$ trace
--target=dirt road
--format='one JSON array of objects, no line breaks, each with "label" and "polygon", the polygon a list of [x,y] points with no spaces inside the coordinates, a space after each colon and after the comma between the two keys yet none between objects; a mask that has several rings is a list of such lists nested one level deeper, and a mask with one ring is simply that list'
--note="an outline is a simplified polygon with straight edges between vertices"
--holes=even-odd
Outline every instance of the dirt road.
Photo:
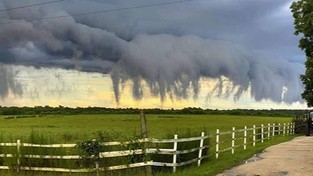
[{"label": "dirt road", "polygon": [[267,148],[264,153],[262,153],[248,160],[248,163],[235,167],[230,170],[227,170],[217,176],[283,176],[287,175],[292,176],[313,176],[313,137],[298,137],[290,141],[286,142]]}]

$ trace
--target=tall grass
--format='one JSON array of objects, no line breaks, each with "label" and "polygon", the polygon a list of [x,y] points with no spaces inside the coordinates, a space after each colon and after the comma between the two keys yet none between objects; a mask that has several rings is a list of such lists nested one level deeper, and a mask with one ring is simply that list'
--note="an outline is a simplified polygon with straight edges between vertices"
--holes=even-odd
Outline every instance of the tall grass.
[{"label": "tall grass", "polygon": [[[111,166],[129,164],[151,160],[171,163],[173,158],[172,154],[166,156],[157,154],[149,155],[144,153],[139,155],[135,154],[123,157],[107,158],[97,158],[94,160],[91,156],[97,154],[91,152],[89,156],[82,154],[86,148],[53,148],[31,147],[21,146],[18,154],[17,151],[17,147],[4,146],[0,148],[1,153],[13,154],[13,158],[5,158],[0,161],[1,164],[10,166],[11,172],[16,172],[18,169],[17,161],[19,160],[20,166],[37,167],[69,168],[73,169],[82,168],[87,168],[94,169],[97,162],[100,168],[105,168]],[[119,146],[96,146],[98,154],[102,152],[124,150],[131,150],[142,149],[144,148],[143,143],[138,142],[139,136],[137,134],[132,138],[124,138],[125,141],[133,141],[127,144]],[[54,144],[58,143],[53,135],[49,134],[44,134],[37,131],[32,131],[29,136],[21,139],[21,142],[25,143],[40,144]],[[116,132],[99,131],[93,134],[95,139],[83,141],[77,143],[87,143],[87,151],[90,150],[90,145],[94,141],[98,143],[112,141],[117,138],[121,138],[120,134]],[[185,130],[179,130],[168,132],[165,138],[169,139],[173,138],[173,133],[178,134],[179,138],[192,137],[199,137],[202,131],[208,131],[206,130],[197,130],[187,129]],[[77,155],[84,156],[82,160],[45,159],[44,157],[38,158],[26,158],[25,155],[59,156],[70,155]],[[178,145],[178,150],[185,150],[199,147],[199,141],[192,141],[190,142],[180,142]],[[178,162],[184,162],[198,157],[198,151],[190,153],[178,155]],[[116,171],[104,172],[108,175],[112,174],[117,175],[128,172],[136,173],[137,175],[144,172],[144,168],[138,168],[136,169],[129,169],[126,171]],[[148,147],[167,148],[173,148],[173,143],[169,144],[165,144],[153,146]],[[207,150],[203,150],[203,155],[207,155]],[[209,141],[205,140],[203,145],[207,145]],[[160,171],[160,168],[154,168],[154,171]]]},{"label": "tall grass", "polygon": [[[68,148],[55,148],[33,147],[29,147],[23,146],[20,148],[21,158],[20,156],[21,164],[22,166],[39,167],[45,167],[66,168],[77,168],[77,164],[75,160],[52,159],[46,159],[42,157],[40,158],[27,158],[22,156],[27,155],[40,155],[44,156],[46,155],[55,156],[74,155],[78,153],[74,150],[76,149]],[[28,138],[23,140],[22,142],[26,142],[34,144],[53,144],[58,143],[53,135],[49,134],[47,135],[36,131],[32,131]]]},{"label": "tall grass", "polygon": [[[15,175],[17,169],[17,161],[19,160],[21,165],[25,166],[36,167],[72,168],[70,169],[83,168],[95,168],[96,161],[99,164],[100,168],[105,168],[109,166],[128,164],[150,160],[157,162],[173,163],[173,155],[147,154],[124,156],[126,157],[106,158],[97,158],[97,160],[91,160],[87,157],[82,160],[68,160],[36,158],[38,159],[22,157],[25,155],[53,155],[57,156],[68,155],[82,155],[82,149],[78,148],[51,148],[21,147],[20,150],[20,155],[17,154],[17,147],[4,146],[6,147],[0,147],[0,153],[9,154],[13,154],[13,158],[0,158],[0,165],[9,165],[11,175]],[[116,141],[116,139],[124,138],[124,141],[133,141],[131,143],[119,146],[100,146],[98,152],[125,150],[130,150],[143,149],[143,144],[138,142],[139,136],[134,133],[132,138],[126,137],[117,132],[111,131],[98,131],[94,133],[92,138],[85,141],[81,141],[77,142],[95,141],[100,142]],[[257,143],[257,147],[247,147],[246,153],[242,149],[242,147],[236,149],[235,155],[230,155],[230,152],[226,152],[220,155],[219,161],[221,165],[217,170],[225,169],[225,167],[233,166],[233,164],[238,162],[242,157],[237,154],[241,154],[246,157],[250,154],[259,150],[261,145],[265,147],[270,144],[277,143],[284,140],[291,139],[291,137],[286,137],[281,140],[276,140],[276,136],[274,139],[266,140],[264,144]],[[21,138],[22,142],[37,144],[52,144],[59,143],[54,135],[46,134],[36,131],[32,131],[28,137]],[[194,129],[188,128],[186,129],[179,129],[168,131],[162,139],[173,139],[175,133],[180,138],[199,137],[201,132],[205,132],[205,136],[210,134],[206,128],[202,128]],[[113,176],[126,175],[144,175],[144,168],[137,168],[133,169],[129,169],[116,171],[107,171],[100,173],[103,175]],[[206,163],[213,163],[217,162],[214,157],[214,145],[212,141],[216,138],[212,137],[209,139],[204,140],[204,145],[212,144],[210,148],[203,150],[202,156],[211,154],[210,158],[202,161],[204,165],[199,168],[202,168],[209,165]],[[187,142],[178,142],[178,150],[186,150],[200,147],[200,140]],[[186,154],[179,154],[177,157],[177,162],[184,162],[198,157],[198,151]],[[160,174],[160,172],[171,174],[172,168],[158,167],[153,167],[153,172],[156,174]],[[151,148],[163,148],[173,149],[173,143],[165,143],[163,144],[149,144]],[[197,164],[193,163],[182,167],[178,167],[178,176],[181,173],[189,173],[188,168]],[[52,173],[47,174],[42,172],[22,172],[22,174],[29,175],[64,175]],[[248,142],[252,140],[252,131],[248,131]],[[232,159],[232,157],[237,159],[233,162],[225,162],[224,159]],[[4,137],[0,133],[0,142],[7,141]],[[221,144],[221,146],[228,147],[230,146],[230,141],[229,143]],[[70,174],[73,175],[93,175],[97,173],[91,173],[89,174]],[[230,136],[225,134],[225,140],[229,140]],[[1,171],[0,175],[5,175],[7,171]],[[236,133],[237,137],[244,135],[240,133]],[[261,133],[257,129],[256,134]],[[260,139],[259,134],[255,138]],[[17,139],[11,138],[11,142]],[[238,141],[238,144],[242,143],[242,141]],[[192,168],[190,173],[194,172]],[[281,137],[277,137],[277,138],[282,139]],[[265,128],[265,133],[267,128]]]},{"label": "tall grass", "polygon": [[[69,116],[34,118],[26,118],[0,119],[0,126],[4,124],[10,124],[2,129],[7,130],[5,134],[1,134],[0,138],[1,142],[12,142],[19,138],[23,142],[41,144],[64,143],[77,143],[95,140],[100,142],[115,141],[135,141],[130,144],[119,146],[102,146],[100,151],[110,151],[136,149],[142,149],[143,145],[136,142],[139,138],[137,134],[132,133],[131,130],[140,131],[136,128],[140,126],[138,116],[133,116],[117,117],[114,115],[106,117],[98,116],[85,117],[81,116]],[[210,132],[212,135],[217,127],[222,131],[230,130],[233,125],[238,129],[242,127],[242,123],[252,126],[251,124],[258,125],[265,122],[277,122],[281,123],[290,121],[290,119],[282,118],[275,118],[239,117],[232,116],[231,118],[222,116],[217,117],[209,116],[198,116],[190,115],[186,116],[182,115],[168,116],[162,119],[153,115],[146,115],[151,136],[163,139],[174,139],[174,134],[178,134],[178,138],[193,137],[199,137],[203,130],[207,136]],[[0,158],[0,165],[9,165],[13,173],[17,168],[17,159],[19,158],[22,165],[46,167],[74,168],[95,168],[95,161],[71,160],[54,160],[41,158],[37,159],[31,159],[18,156],[16,147],[0,147],[0,152],[13,154],[14,158]],[[172,163],[173,159],[173,155],[161,155],[156,153],[149,155],[145,154],[139,155],[132,155],[124,157],[98,159],[99,166],[104,168],[109,166],[134,163],[149,160]],[[29,154],[46,155],[81,155],[79,148],[63,149],[57,148],[53,149],[29,147],[21,147],[21,155]],[[102,172],[106,175],[144,175],[144,168],[138,168],[119,171],[112,171]],[[194,141],[192,142],[182,142],[178,143],[178,150],[184,150],[199,147],[201,141]],[[183,162],[198,157],[198,151],[192,153],[178,155],[177,162]],[[148,147],[157,148],[173,148],[173,142],[166,144],[152,144]],[[15,124],[26,124],[13,135],[9,136],[10,129],[17,126]],[[60,174],[36,172],[26,172],[25,175],[67,175],[65,174]],[[171,173],[172,168],[154,167],[153,170],[156,174],[162,171],[168,171]],[[214,155],[214,147],[207,150],[203,150],[203,155],[209,154]],[[183,167],[178,167],[178,171],[183,171],[196,164],[191,164]],[[214,146],[214,137],[209,140],[204,141],[204,145],[211,144]],[[29,136],[25,136],[30,127],[34,126],[36,130],[32,130]],[[252,142],[252,131],[249,131],[247,141]],[[224,135],[220,140],[229,140],[231,135]],[[230,147],[230,141],[221,145],[221,147]],[[92,121],[91,126],[82,126],[88,121]],[[205,166],[207,161],[212,162],[212,155],[211,159],[207,159],[202,162]],[[222,158],[227,158],[229,153],[219,156]],[[243,136],[243,133],[236,133],[236,137]],[[93,175],[94,173],[89,174],[70,174],[73,175]],[[205,125],[209,127],[210,131],[205,128],[201,128]],[[248,146],[248,151],[253,148]],[[35,131],[39,128],[44,130]],[[101,130],[106,128],[108,131]],[[177,127],[177,129],[169,130]],[[4,175],[1,171],[0,175]],[[192,126],[194,128],[187,128]]]},{"label": "tall grass", "polygon": [[[9,166],[10,170],[9,169],[8,175],[16,175],[18,168],[18,161],[20,166],[35,167],[42,167],[63,168],[72,169],[87,168],[94,169],[96,161],[98,163],[100,168],[105,168],[109,166],[129,164],[135,162],[141,162],[137,159],[141,159],[144,157],[137,157],[134,161],[134,158],[130,159],[129,155],[125,157],[107,158],[97,158],[97,160],[93,160],[92,157],[83,157],[87,155],[82,154],[82,148],[77,147],[75,148],[52,148],[36,147],[20,146],[19,153],[16,146],[4,146],[0,148],[0,153],[7,154],[12,154],[14,157],[8,157],[0,158],[0,165]],[[55,144],[60,143],[55,140],[55,136],[48,134],[44,134],[37,131],[32,131],[28,137],[21,137],[21,143],[41,144]],[[95,141],[99,144],[102,142],[110,142],[117,138],[121,138],[120,134],[116,132],[99,131],[94,134],[94,138],[91,140],[82,141],[76,143],[86,143],[86,141]],[[112,151],[123,150],[138,149],[134,147],[136,143],[119,146],[96,146],[99,147],[97,152],[103,152]],[[82,156],[82,159],[76,160],[52,159],[47,159],[43,157],[39,158],[28,158],[24,155],[58,156],[71,155],[78,155]],[[132,173],[138,175],[145,172],[141,169],[126,169],[128,170],[113,171],[109,171],[101,173],[103,174],[111,176],[120,175],[124,175],[127,173]],[[34,175],[38,175],[43,172],[31,171],[21,171],[19,175],[27,174]],[[70,174],[73,175],[92,175],[96,173],[90,173],[88,174]],[[0,142],[4,141],[2,134],[0,137]],[[51,173],[50,175],[59,175],[57,174]],[[16,141],[13,137],[11,141]],[[138,148],[142,148],[139,145]],[[96,153],[91,153],[92,155]],[[5,171],[1,171],[5,173]]]},{"label": "tall grass", "polygon": [[[209,135],[207,130],[206,128],[198,129],[194,129],[188,128],[186,129],[178,129],[170,131],[161,139],[173,139],[174,135],[172,134],[177,134],[178,138],[182,138],[199,137],[203,131],[205,135]],[[201,147],[200,146],[200,140],[196,140],[198,141],[179,142],[177,145],[177,149],[178,151],[183,150],[188,150]],[[198,150],[193,152],[184,154],[178,154],[177,157],[177,163],[188,161],[193,159],[198,158],[199,151]],[[153,154],[151,154],[151,159],[156,162],[172,163],[173,161],[173,155],[161,155],[157,153]],[[160,144],[153,144],[153,148],[169,149],[173,149],[173,147],[174,143],[162,143]],[[157,167],[153,167],[153,171],[156,172],[163,172],[172,171],[172,168]],[[193,163],[191,164],[180,167],[178,169],[182,169],[193,166],[197,163]],[[208,154],[209,149],[204,149],[202,153],[202,157],[203,156],[209,155]],[[209,145],[210,142],[209,139],[205,139],[203,145]],[[205,162],[207,160],[205,159],[201,161]]]}]

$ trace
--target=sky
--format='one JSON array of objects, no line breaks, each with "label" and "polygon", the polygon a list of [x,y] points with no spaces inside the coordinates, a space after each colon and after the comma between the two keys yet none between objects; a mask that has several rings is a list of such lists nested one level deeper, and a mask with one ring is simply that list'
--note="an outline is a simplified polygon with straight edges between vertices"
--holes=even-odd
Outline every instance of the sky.
[{"label": "sky", "polygon": [[270,0],[194,0],[177,3],[177,0],[67,0],[24,8],[12,9],[18,7],[48,2],[53,0],[0,0],[0,106],[57,106],[84,107],[91,106],[147,108],[173,108],[196,107],[215,109],[265,109],[280,108],[293,109],[306,108],[306,103],[301,98],[303,87],[299,77],[304,71],[305,54],[298,48],[299,37],[293,35],[293,20],[290,10],[291,0],[274,1]]}]

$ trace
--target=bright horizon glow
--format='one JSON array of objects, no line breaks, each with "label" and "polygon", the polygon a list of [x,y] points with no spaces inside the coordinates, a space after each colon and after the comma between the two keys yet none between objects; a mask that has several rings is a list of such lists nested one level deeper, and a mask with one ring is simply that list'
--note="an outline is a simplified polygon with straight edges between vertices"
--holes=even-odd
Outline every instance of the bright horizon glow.
[{"label": "bright horizon glow", "polygon": [[36,69],[32,67],[17,66],[13,66],[14,71],[19,72],[16,78],[23,86],[23,96],[13,95],[11,91],[8,97],[0,100],[1,106],[28,106],[32,107],[50,105],[48,106],[56,107],[60,105],[70,107],[86,107],[91,106],[114,108],[142,108],[181,109],[185,107],[199,107],[205,109],[308,109],[304,103],[297,102],[290,105],[283,103],[276,103],[269,100],[263,100],[259,102],[252,99],[249,92],[245,92],[239,100],[234,100],[233,96],[223,97],[217,97],[217,93],[211,93],[217,83],[217,80],[209,79],[201,79],[200,82],[201,89],[197,99],[194,99],[191,93],[187,99],[180,99],[174,98],[170,99],[168,95],[165,101],[162,103],[159,97],[152,96],[144,82],[142,82],[144,94],[143,98],[139,100],[134,99],[132,95],[132,83],[128,80],[121,89],[121,97],[119,105],[116,103],[113,91],[112,82],[109,75],[97,73],[88,73],[71,70],[58,69],[48,68]]}]

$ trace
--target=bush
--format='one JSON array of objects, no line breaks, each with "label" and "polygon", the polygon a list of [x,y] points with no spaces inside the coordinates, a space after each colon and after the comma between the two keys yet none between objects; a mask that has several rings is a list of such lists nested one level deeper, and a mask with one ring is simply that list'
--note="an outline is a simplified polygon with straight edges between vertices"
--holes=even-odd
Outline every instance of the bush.
[{"label": "bush", "polygon": [[307,130],[307,119],[302,115],[298,115],[292,120],[295,125],[295,134],[306,134]]}]

